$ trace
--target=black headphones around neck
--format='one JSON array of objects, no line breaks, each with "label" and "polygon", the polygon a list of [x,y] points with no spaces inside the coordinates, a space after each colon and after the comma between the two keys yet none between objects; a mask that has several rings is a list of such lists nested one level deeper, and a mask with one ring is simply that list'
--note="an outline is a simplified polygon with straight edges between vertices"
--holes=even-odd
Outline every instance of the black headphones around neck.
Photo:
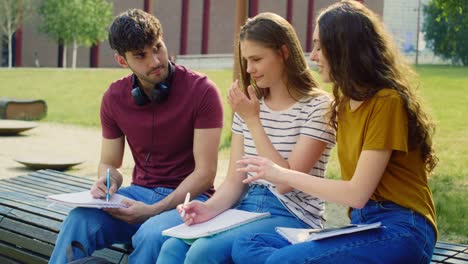
[{"label": "black headphones around neck", "polygon": [[162,103],[168,98],[170,85],[174,71],[174,65],[170,62],[168,62],[168,76],[164,82],[156,83],[152,91],[152,97],[151,95],[152,100],[147,96],[143,89],[139,87],[136,75],[134,73],[132,76],[132,84],[133,90],[132,88],[131,94],[135,102],[138,106],[142,106],[154,101],[157,103]]}]

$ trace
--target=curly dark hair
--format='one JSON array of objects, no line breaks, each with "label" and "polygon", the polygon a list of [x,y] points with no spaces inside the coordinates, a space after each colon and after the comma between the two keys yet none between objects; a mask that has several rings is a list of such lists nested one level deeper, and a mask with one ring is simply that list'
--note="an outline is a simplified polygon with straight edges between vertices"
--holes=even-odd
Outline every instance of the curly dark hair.
[{"label": "curly dark hair", "polygon": [[321,49],[330,66],[330,79],[333,84],[333,92],[334,98],[330,115],[330,124],[338,130],[337,118],[343,106],[342,96],[359,101],[368,100],[380,90],[386,88],[394,89],[402,98],[408,117],[408,139],[410,150],[419,147],[428,172],[432,171],[436,165],[438,160],[432,146],[432,138],[435,127],[429,116],[422,108],[421,100],[415,91],[419,84],[416,73],[403,58],[390,35],[384,29],[383,24],[377,15],[357,1],[343,1],[332,5],[321,12],[317,19]]},{"label": "curly dark hair", "polygon": [[109,43],[111,48],[117,51],[118,54],[125,57],[125,53],[129,51],[135,51],[144,49],[145,46],[154,44],[163,34],[162,26],[157,18],[139,9],[129,9],[116,17],[111,25],[109,29]]}]

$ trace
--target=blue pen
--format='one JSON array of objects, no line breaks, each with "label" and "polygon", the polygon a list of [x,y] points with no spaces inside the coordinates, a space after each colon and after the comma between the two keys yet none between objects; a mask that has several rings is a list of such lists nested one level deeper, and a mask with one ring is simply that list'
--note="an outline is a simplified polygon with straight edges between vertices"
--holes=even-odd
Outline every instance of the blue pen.
[{"label": "blue pen", "polygon": [[109,192],[110,186],[110,168],[108,168],[106,172],[106,184],[107,188],[106,197],[106,202],[109,202],[110,196]]}]

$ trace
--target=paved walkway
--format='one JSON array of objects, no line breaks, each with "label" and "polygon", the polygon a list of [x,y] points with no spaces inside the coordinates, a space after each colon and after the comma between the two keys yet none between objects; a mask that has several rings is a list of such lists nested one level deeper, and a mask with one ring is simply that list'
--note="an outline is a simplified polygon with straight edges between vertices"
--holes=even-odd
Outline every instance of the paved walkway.
[{"label": "paved walkway", "polygon": [[99,156],[100,141],[99,130],[94,128],[87,128],[75,126],[40,122],[37,127],[14,136],[0,136],[0,178],[4,178],[16,176],[32,171],[21,164],[14,161],[14,158],[23,158],[27,157],[36,158],[47,158],[51,160],[62,157],[73,157],[86,162],[67,172],[81,176],[94,177]]},{"label": "paved walkway", "polygon": [[[67,157],[84,161],[82,164],[73,167],[65,172],[70,174],[92,178],[96,176],[96,172],[99,160],[101,139],[100,129],[70,125],[57,124],[53,123],[39,122],[39,126],[15,136],[0,136],[0,178],[7,178],[25,174],[34,170],[28,168],[14,160],[16,158],[37,158],[49,160],[59,159],[60,160]],[[130,151],[127,145],[124,157],[124,162],[121,170],[124,173],[125,183],[129,184],[134,163]],[[220,160],[218,171],[218,175],[225,175],[228,161]],[[219,184],[219,179],[215,182]]]}]

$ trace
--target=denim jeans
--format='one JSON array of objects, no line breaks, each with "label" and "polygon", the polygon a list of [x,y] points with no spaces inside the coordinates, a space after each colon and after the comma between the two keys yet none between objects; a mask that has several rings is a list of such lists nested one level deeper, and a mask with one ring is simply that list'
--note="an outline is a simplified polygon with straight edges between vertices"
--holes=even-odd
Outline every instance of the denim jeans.
[{"label": "denim jeans", "polygon": [[194,243],[190,245],[179,239],[175,238],[171,238],[165,241],[162,247],[157,263],[167,264],[184,263],[232,263],[231,253],[233,241],[238,238],[259,232],[274,233],[276,226],[284,226],[300,228],[305,228],[307,225],[290,213],[268,188],[260,185],[252,185],[246,196],[236,208],[242,210],[253,212],[271,212],[271,217],[258,220],[227,231],[210,237],[198,238]]},{"label": "denim jeans", "polygon": [[435,234],[433,226],[421,215],[391,202],[382,202],[370,201],[361,209],[353,209],[351,213],[352,224],[361,224],[381,222],[386,228],[375,229],[314,241],[306,242],[294,245],[290,244],[280,236],[276,234],[259,234],[239,239],[233,245],[233,258],[236,263],[430,263],[435,243]]},{"label": "denim jeans", "polygon": [[[67,263],[67,259],[66,250],[73,240],[79,241],[84,247],[90,256],[95,251],[109,246],[115,243],[132,243],[134,250],[129,257],[129,263],[155,263],[162,243],[168,238],[161,236],[161,231],[179,224],[183,222],[175,209],[160,214],[152,217],[141,224],[131,224],[114,218],[103,210],[92,208],[83,208],[79,207],[72,210],[63,223],[59,234],[49,263]],[[118,193],[138,201],[148,204],[153,204],[163,199],[173,191],[173,189],[160,187],[152,188],[147,188],[135,185],[119,189]],[[74,255],[76,259],[85,257],[80,250],[74,250]],[[205,201],[208,198],[204,195],[200,195],[197,200]]]}]

